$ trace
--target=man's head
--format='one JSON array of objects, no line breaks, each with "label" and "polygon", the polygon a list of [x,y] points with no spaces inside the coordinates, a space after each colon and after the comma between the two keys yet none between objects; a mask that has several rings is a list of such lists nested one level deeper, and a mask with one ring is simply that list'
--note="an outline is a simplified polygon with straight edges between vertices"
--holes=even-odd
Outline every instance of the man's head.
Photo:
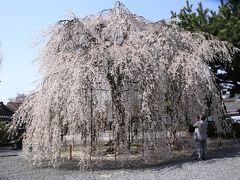
[{"label": "man's head", "polygon": [[204,114],[201,115],[201,120],[205,121],[204,120],[206,119],[206,115]]}]

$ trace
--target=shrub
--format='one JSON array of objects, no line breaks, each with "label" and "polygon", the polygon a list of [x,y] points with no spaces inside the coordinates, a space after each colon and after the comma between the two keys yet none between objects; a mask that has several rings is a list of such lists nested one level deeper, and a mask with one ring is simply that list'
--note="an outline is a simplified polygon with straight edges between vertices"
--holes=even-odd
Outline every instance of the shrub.
[{"label": "shrub", "polygon": [[2,123],[0,123],[0,146],[3,145],[8,144],[12,139],[12,132],[10,131],[9,130],[8,124]]}]

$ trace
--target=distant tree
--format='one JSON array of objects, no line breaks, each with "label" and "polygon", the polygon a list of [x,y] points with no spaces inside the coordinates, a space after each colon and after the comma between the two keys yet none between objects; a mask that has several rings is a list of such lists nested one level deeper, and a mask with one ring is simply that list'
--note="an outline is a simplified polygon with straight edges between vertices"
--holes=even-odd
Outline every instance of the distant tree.
[{"label": "distant tree", "polygon": [[9,101],[6,106],[12,111],[14,112],[18,110],[18,109],[25,100],[27,96],[24,94],[16,94],[18,95],[14,98],[9,98]]},{"label": "distant tree", "polygon": [[18,93],[16,97],[14,98],[9,98],[9,102],[15,102],[22,103],[25,99],[27,96],[26,95],[22,93]]},{"label": "distant tree", "polygon": [[[225,1],[221,0],[219,8],[217,12],[203,7],[202,3],[200,2],[196,11],[192,10],[193,5],[186,1],[186,6],[182,8],[178,14],[172,11],[172,18],[177,18],[177,24],[186,30],[196,32],[201,31],[209,33],[217,37],[221,40],[227,41],[231,43],[240,49],[240,0],[233,0]],[[221,55],[217,56],[214,62],[209,64],[214,73],[218,76],[220,80],[229,81],[229,80],[233,81],[234,85],[233,91],[236,92],[240,90],[238,83],[236,83],[240,81],[240,54],[236,53],[232,63],[227,65],[223,65],[223,61]],[[217,70],[220,69],[224,70],[228,73],[225,75],[217,75]]]}]

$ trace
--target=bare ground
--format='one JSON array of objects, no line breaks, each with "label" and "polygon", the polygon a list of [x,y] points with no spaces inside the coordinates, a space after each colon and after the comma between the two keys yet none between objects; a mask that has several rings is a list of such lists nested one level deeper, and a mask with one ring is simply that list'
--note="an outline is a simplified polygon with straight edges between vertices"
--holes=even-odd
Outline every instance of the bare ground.
[{"label": "bare ground", "polygon": [[92,171],[88,170],[84,171],[80,171],[75,169],[68,169],[63,167],[57,168],[50,168],[46,167],[44,168],[34,167],[20,156],[19,157],[20,151],[15,151],[4,148],[0,148],[0,180],[37,180],[54,179],[62,180],[85,179],[170,179],[217,179],[240,180],[240,173],[239,169],[240,165],[240,140],[238,139],[233,140],[223,139],[222,143],[222,147],[219,147],[217,141],[214,139],[209,139],[209,159],[205,161],[193,161],[191,151],[176,155],[174,159],[170,161],[165,161],[158,165],[134,168],[109,169]]}]

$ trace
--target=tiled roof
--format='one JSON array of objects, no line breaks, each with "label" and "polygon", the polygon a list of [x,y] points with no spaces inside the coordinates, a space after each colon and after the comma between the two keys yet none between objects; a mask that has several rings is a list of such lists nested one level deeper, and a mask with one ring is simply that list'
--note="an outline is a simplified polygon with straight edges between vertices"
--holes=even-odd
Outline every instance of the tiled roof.
[{"label": "tiled roof", "polygon": [[8,107],[3,104],[3,102],[0,102],[0,122],[5,121],[10,121],[10,119],[14,112],[8,108]]}]

